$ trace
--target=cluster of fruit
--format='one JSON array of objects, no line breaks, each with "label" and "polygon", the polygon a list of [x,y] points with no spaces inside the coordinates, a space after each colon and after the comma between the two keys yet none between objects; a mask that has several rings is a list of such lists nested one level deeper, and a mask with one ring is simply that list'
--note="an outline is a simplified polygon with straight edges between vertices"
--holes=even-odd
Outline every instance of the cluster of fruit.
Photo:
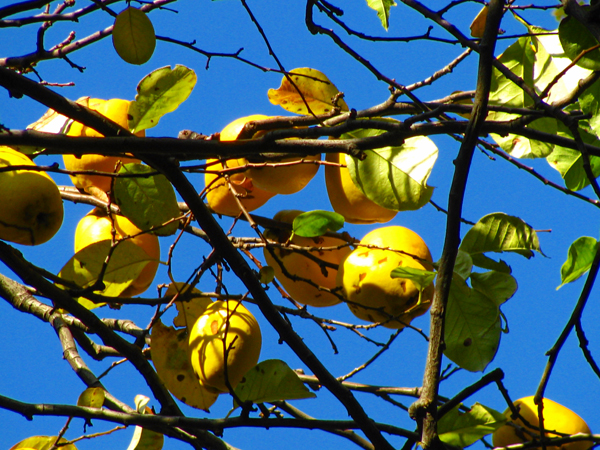
[{"label": "cluster of fruit", "polygon": [[[429,308],[433,295],[433,284],[420,288],[407,278],[391,278],[391,272],[399,266],[432,271],[432,258],[424,241],[415,232],[399,226],[378,228],[365,236],[354,251],[341,239],[324,236],[313,238],[291,236],[291,230],[265,229],[265,237],[279,245],[264,248],[266,263],[274,269],[275,276],[292,298],[302,304],[321,307],[334,305],[344,301],[357,318],[373,322],[381,322],[388,328],[403,328],[414,318],[425,313]],[[240,205],[248,212],[257,209],[277,194],[290,194],[302,190],[315,175],[319,166],[314,162],[321,159],[319,155],[303,158],[287,159],[271,165],[251,164],[245,159],[209,160],[205,177],[207,202],[211,209],[218,214],[237,216],[241,212]],[[333,209],[351,223],[364,223],[387,222],[395,216],[396,212],[382,207],[368,199],[354,183],[345,164],[345,154],[328,154],[325,172],[327,190]],[[221,141],[234,141],[239,138],[247,123],[269,118],[260,114],[238,119],[225,127],[220,134]],[[286,210],[275,215],[274,220],[291,223],[302,211]],[[319,247],[308,255],[285,248],[290,243],[301,247]],[[252,138],[257,138],[265,133],[258,132]],[[223,176],[223,170],[230,173],[227,177]]]}]

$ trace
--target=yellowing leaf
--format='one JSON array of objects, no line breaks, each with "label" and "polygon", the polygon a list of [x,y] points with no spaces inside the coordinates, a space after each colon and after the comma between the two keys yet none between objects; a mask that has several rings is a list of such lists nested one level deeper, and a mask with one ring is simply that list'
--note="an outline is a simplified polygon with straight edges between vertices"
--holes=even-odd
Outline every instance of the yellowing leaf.
[{"label": "yellowing leaf", "polygon": [[118,15],[115,21],[112,34],[113,41],[113,45],[116,51],[123,60],[131,64],[141,65],[148,61],[151,57],[154,51],[156,43],[156,39],[154,29],[151,21],[143,11],[133,7],[128,7]]},{"label": "yellowing leaf", "polygon": [[[113,297],[117,297],[135,281],[148,262],[152,260],[143,249],[128,240],[123,240],[117,245],[112,254],[102,280],[106,288],[94,292]],[[111,245],[110,240],[104,240],[92,244],[84,248],[75,254],[60,271],[59,276],[65,280],[73,282],[82,288],[92,287],[100,275],[103,264],[109,253]],[[90,309],[103,305],[81,300],[81,303]]]},{"label": "yellowing leaf", "polygon": [[[52,448],[57,448],[53,446],[57,441],[57,436],[34,436],[25,439],[11,447],[9,450],[26,449],[45,450],[49,450]],[[57,443],[62,444],[59,448],[62,450],[77,450],[74,444],[67,444],[68,440],[61,438]]]},{"label": "yellowing leaf", "polygon": [[189,97],[197,81],[197,77],[194,71],[182,65],[176,65],[174,69],[168,66],[157,69],[148,74],[138,83],[136,99],[129,106],[129,128],[135,133],[156,126],[162,116],[177,109],[179,105]]},{"label": "yellowing leaf", "polygon": [[[127,450],[161,450],[164,443],[164,436],[160,433],[137,426],[134,428],[134,434]],[[136,395],[135,400],[137,410],[142,414],[148,414],[153,415],[154,413],[150,408],[146,406],[150,400],[148,397],[141,395]]]},{"label": "yellowing leaf", "polygon": [[159,376],[167,388],[176,398],[188,405],[208,412],[209,407],[216,401],[218,395],[208,391],[202,386],[194,372],[190,361],[187,329],[176,330],[172,327],[166,327],[160,320],[152,327],[151,338],[151,354],[153,363]]},{"label": "yellowing leaf", "polygon": [[385,30],[387,31],[389,26],[389,22],[390,10],[391,6],[396,6],[396,3],[392,0],[366,0],[369,7],[376,11],[379,18]]},{"label": "yellowing leaf", "polygon": [[85,390],[79,397],[77,402],[77,406],[83,406],[95,408],[101,408],[103,405],[105,397],[105,390],[100,387],[91,388],[91,387]]},{"label": "yellowing leaf", "polygon": [[310,392],[300,380],[294,371],[292,371],[286,363],[280,360],[267,360],[261,362],[249,371],[246,374],[235,390],[236,394],[241,401],[250,401],[254,403],[259,403],[284,400],[311,398],[317,397],[314,393]]},{"label": "yellowing leaf", "polygon": [[470,32],[472,37],[479,38],[483,37],[483,33],[484,31],[488,13],[488,6],[484,5],[477,15],[473,21],[470,26]]},{"label": "yellowing leaf", "polygon": [[[313,114],[324,114],[330,112],[334,106],[333,98],[340,92],[336,86],[321,72],[315,69],[307,68],[298,68],[290,72],[289,77],[293,83],[293,85],[287,77],[283,77],[281,85],[278,89],[269,89],[268,96],[272,104],[279,105],[286,110],[293,113],[305,115],[311,115],[306,105],[307,103]],[[343,99],[339,99],[337,104],[343,112],[350,110]]]},{"label": "yellowing leaf", "polygon": [[206,309],[213,301],[209,298],[196,296],[202,292],[184,283],[177,282],[170,284],[165,295],[170,296],[179,293],[179,297],[175,304],[179,314],[173,320],[174,327],[185,327],[188,329],[195,323],[199,316],[203,314]]}]

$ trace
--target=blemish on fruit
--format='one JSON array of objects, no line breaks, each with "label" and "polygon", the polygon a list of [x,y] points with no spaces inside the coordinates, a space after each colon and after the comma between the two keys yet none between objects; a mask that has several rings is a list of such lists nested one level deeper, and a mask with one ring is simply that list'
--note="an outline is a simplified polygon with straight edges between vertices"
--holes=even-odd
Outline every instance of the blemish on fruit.
[{"label": "blemish on fruit", "polygon": [[218,322],[217,320],[213,320],[211,323],[211,331],[213,334],[217,334],[219,326]]}]

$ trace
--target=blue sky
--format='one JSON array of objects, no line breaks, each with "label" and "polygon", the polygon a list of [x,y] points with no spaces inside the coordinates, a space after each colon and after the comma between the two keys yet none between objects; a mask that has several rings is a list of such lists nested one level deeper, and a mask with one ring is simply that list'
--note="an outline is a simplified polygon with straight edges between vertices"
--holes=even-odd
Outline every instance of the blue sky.
[{"label": "blue sky", "polygon": [[[472,221],[497,210],[520,217],[537,230],[553,230],[539,235],[545,257],[538,254],[530,261],[516,255],[505,256],[520,286],[515,296],[502,307],[511,332],[503,336],[498,354],[486,371],[500,367],[506,372],[505,383],[514,399],[534,394],[547,360],[545,356],[566,322],[583,284],[581,280],[556,291],[569,244],[580,236],[598,236],[598,209],[552,189],[507,162],[476,151],[469,179],[463,216]],[[182,128],[207,134],[220,131],[229,121],[251,114],[289,114],[268,102],[267,89],[279,87],[281,75],[262,71],[230,58],[213,58],[207,71],[205,57],[179,46],[159,41],[153,58],[144,66],[128,66],[117,57],[108,38],[72,54],[70,59],[86,68],[83,75],[63,61],[42,62],[37,68],[46,81],[59,83],[74,82],[75,86],[55,89],[72,100],[83,96],[134,99],[137,82],[150,71],[166,65],[184,64],[196,71],[199,80],[190,98],[176,111],[164,117],[147,135],[175,137]],[[85,387],[62,358],[62,351],[52,327],[1,302],[0,393],[25,402],[73,403]],[[249,1],[250,5],[285,68],[312,67],[325,73],[344,94],[350,108],[362,109],[385,101],[389,92],[387,86],[334,45],[327,36],[313,36],[305,29],[303,2]],[[157,34],[191,42],[206,51],[232,53],[243,47],[242,56],[269,69],[277,66],[239,1],[181,1],[151,15]],[[373,43],[356,40],[339,31],[339,35],[385,74],[406,85],[423,79],[443,67],[464,50],[460,47],[422,41],[407,43]],[[597,379],[587,365],[572,335],[561,353],[545,395],[579,413],[595,431],[599,430]],[[427,347],[421,335],[406,329],[388,352],[368,370],[351,379],[356,382],[407,387],[420,386]],[[341,353],[335,356],[324,334],[313,324],[297,319],[293,326],[336,377],[347,373],[378,350],[342,328],[332,333]],[[224,439],[242,449],[304,449],[308,446],[354,448],[352,443],[319,431],[235,429],[225,431]],[[403,5],[392,9],[390,29],[386,34],[374,12],[361,0],[344,7],[349,27],[376,35],[411,36],[423,34],[429,24]],[[91,207],[65,203],[65,223],[53,241],[35,248],[18,248],[33,262],[57,273],[72,254],[73,234],[77,222]],[[416,212],[400,212],[391,224],[407,226],[419,233],[429,246],[435,261],[441,256],[446,216],[429,205]],[[4,448],[34,434],[57,434],[65,419],[36,418],[32,421],[0,409],[0,445]],[[283,208],[330,209],[321,169],[306,189],[292,196],[277,196],[255,213],[270,217]],[[433,100],[455,91],[475,88],[477,59],[471,57],[440,82],[416,92],[421,100]],[[434,136],[441,153],[428,184],[437,187],[432,200],[445,207],[458,145],[448,138]],[[0,121],[9,128],[22,129],[42,116],[46,108],[27,99],[11,99],[1,92]],[[150,395],[149,388],[125,363],[115,368],[104,381],[114,395],[132,405],[135,394]],[[35,26],[0,30],[0,57],[28,53],[34,49]],[[53,26],[47,34],[48,46],[60,41],[73,29],[79,38],[113,23],[111,17],[101,13],[82,19],[80,23],[63,23]],[[176,251],[175,276],[185,280],[198,264],[198,255],[208,255],[209,247],[187,236]],[[411,429],[415,426],[406,413],[368,395],[357,395],[375,419]],[[282,358],[294,369],[304,366],[278,339],[265,320],[259,317],[264,341],[261,359]],[[315,417],[346,419],[346,412],[321,389],[316,400],[304,400],[293,403]],[[595,323],[600,311],[595,290],[582,319],[593,354],[600,352],[600,331]],[[132,428],[104,438],[78,443],[79,449],[127,448]],[[99,310],[104,317],[131,318],[142,327],[148,324],[154,312],[150,308],[132,307],[119,310]],[[481,375],[460,371],[442,384],[440,394],[450,396],[479,379]],[[447,17],[465,32],[480,7],[469,3]],[[470,399],[500,410],[506,409],[500,394],[491,385]],[[191,416],[218,418],[226,414],[232,402],[222,395],[209,414],[185,408]],[[314,312],[344,321],[354,320],[343,304]],[[543,159],[526,162],[552,181],[561,182],[559,175]],[[531,22],[553,30],[557,24],[547,11],[528,16]],[[507,16],[501,26],[509,34],[523,32],[523,27]],[[375,227],[349,224],[344,229],[359,238]],[[83,434],[82,421],[74,421],[67,436],[73,438]],[[96,374],[103,372],[113,361],[88,362]],[[428,315],[416,319],[413,324],[428,331]],[[167,438],[165,449],[190,448]],[[238,281],[228,280],[229,291],[244,292]],[[155,279],[155,285],[169,281],[163,268]],[[238,224],[235,233],[250,237],[252,231]],[[377,330],[371,336],[385,341],[388,332]],[[172,238],[161,240],[164,259]],[[67,176],[55,176],[56,183],[71,185]],[[87,433],[103,431],[106,426],[96,423]],[[213,286],[208,278],[199,288],[211,291]],[[433,35],[448,37],[441,29],[434,28]],[[203,188],[201,176],[193,179],[199,189]],[[508,44],[500,40],[497,55]],[[0,273],[12,275],[6,267],[0,265]],[[225,218],[222,225],[228,228],[232,220]],[[399,398],[408,407],[412,399]],[[45,157],[39,164],[56,161]],[[397,447],[402,441],[391,439]]]}]

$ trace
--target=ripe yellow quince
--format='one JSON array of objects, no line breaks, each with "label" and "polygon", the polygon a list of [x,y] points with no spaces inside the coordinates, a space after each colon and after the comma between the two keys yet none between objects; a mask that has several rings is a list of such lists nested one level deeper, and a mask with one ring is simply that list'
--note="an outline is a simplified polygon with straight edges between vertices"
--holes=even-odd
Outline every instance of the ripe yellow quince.
[{"label": "ripe yellow quince", "polygon": [[[64,213],[60,191],[52,178],[43,171],[13,170],[0,172],[0,239],[24,245],[38,245],[46,242],[54,236],[61,227]],[[9,147],[0,146],[0,168],[18,165],[35,166],[34,162],[27,156]]]},{"label": "ripe yellow quince", "polygon": [[[267,264],[273,268],[277,279],[294,300],[305,305],[320,307],[331,306],[341,302],[340,298],[328,292],[323,291],[301,280],[295,280],[285,275],[280,265],[266,247],[262,250]],[[326,267],[324,272],[317,262],[296,251],[280,248],[271,248],[275,255],[291,275],[310,280],[318,285],[331,289],[336,288],[337,269]],[[290,244],[306,247],[334,247],[347,244],[345,240],[324,236],[312,238],[301,237],[294,235]],[[321,260],[338,266],[345,256],[353,250],[348,245],[335,250],[311,250],[310,254]],[[267,239],[282,243],[288,242],[292,230],[285,230],[267,229],[264,234]],[[275,220],[292,223],[295,217],[303,212],[296,210],[283,210],[274,216]]]},{"label": "ripe yellow quince", "polygon": [[[519,417],[512,422],[522,428],[516,428],[509,424],[504,425],[493,433],[493,447],[503,447],[514,444],[518,444],[538,439],[540,435],[539,426],[538,406],[534,402],[534,395],[514,401],[514,406],[518,408],[521,416],[532,426],[537,428],[527,427]],[[550,430],[569,435],[580,433],[591,434],[590,429],[584,420],[573,411],[549,399],[543,398],[543,407],[544,429]],[[590,441],[578,441],[557,446],[546,445],[546,450],[587,450],[594,444]],[[503,414],[510,420],[512,412],[508,408]],[[560,437],[557,433],[546,432],[546,437]],[[541,446],[535,448],[541,450]]]},{"label": "ripe yellow quince", "polygon": [[[331,165],[326,165],[325,170],[325,177],[327,190],[330,201],[334,211],[344,216],[346,222],[357,224],[382,223],[388,222],[395,217],[397,211],[387,209],[375,203],[366,197],[364,194],[353,182],[347,167],[343,167]],[[345,154],[341,153],[328,153],[326,156],[326,161],[338,164],[345,164]]]},{"label": "ripe yellow quince", "polygon": [[[425,313],[429,308],[434,292],[433,283],[424,289],[419,304],[419,290],[410,279],[390,277],[391,271],[400,266],[415,268],[432,271],[432,259],[428,247],[418,234],[404,227],[398,226],[389,226],[372,230],[360,242],[360,246],[353,251],[341,262],[337,277],[337,284],[341,286],[351,312],[358,318],[372,322],[382,322],[385,327],[399,329],[409,324],[412,319]],[[401,253],[393,250],[399,250],[406,253]],[[365,246],[381,247],[371,248]]]},{"label": "ripe yellow quince", "polygon": [[[80,156],[72,155],[62,155],[66,169],[72,171],[92,171],[114,173],[119,162],[124,163],[141,162],[133,158],[110,156],[105,156],[97,154],[85,154]],[[124,128],[128,130],[128,110],[130,101],[119,99],[104,100],[100,99],[87,99],[89,103],[85,105],[115,122]],[[81,174],[70,175],[70,177],[74,185],[79,189],[107,201],[106,193],[111,190],[111,177],[99,175]],[[103,137],[100,133],[78,122],[73,122],[66,133],[70,136]],[[141,131],[135,134],[140,137],[145,136],[145,131]]]},{"label": "ripe yellow quince", "polygon": [[113,226],[116,232],[115,239],[121,239],[127,236],[136,236],[129,240],[142,249],[152,260],[148,262],[136,280],[122,293],[120,297],[132,297],[146,291],[151,284],[157,272],[160,256],[160,247],[158,237],[150,233],[144,233],[127,218],[119,215],[113,215],[111,219],[105,211],[99,208],[95,208],[80,220],[75,231],[75,253],[88,246],[99,241],[111,239]]},{"label": "ripe yellow quince", "polygon": [[212,392],[223,393],[229,392],[226,381],[227,379],[231,387],[235,388],[249,370],[257,364],[260,354],[262,342],[261,332],[258,323],[254,317],[240,302],[231,301],[213,301],[196,321],[190,332],[189,339],[189,344],[192,366],[201,384]]}]

